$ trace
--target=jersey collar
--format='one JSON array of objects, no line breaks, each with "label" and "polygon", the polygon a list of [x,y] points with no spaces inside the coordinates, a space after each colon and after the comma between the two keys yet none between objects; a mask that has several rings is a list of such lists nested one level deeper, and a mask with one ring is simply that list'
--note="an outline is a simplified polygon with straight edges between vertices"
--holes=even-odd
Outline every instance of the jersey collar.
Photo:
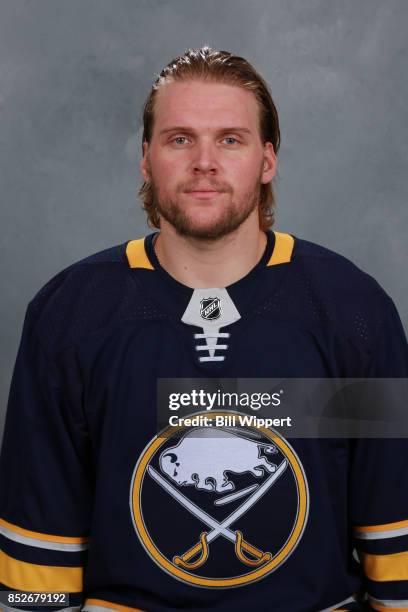
[{"label": "jersey collar", "polygon": [[[126,247],[126,254],[130,268],[139,268],[152,270],[157,269],[162,269],[155,253],[153,246],[154,238],[160,232],[155,232],[145,237],[129,241]],[[267,244],[263,256],[257,265],[270,267],[271,266],[291,262],[294,245],[294,239],[291,235],[275,231],[271,232],[267,232]]]},{"label": "jersey collar", "polygon": [[[186,308],[194,289],[181,283],[171,276],[160,264],[153,247],[153,241],[158,232],[154,232],[141,239],[129,241],[126,246],[126,254],[130,268],[135,271],[140,271],[140,279],[159,301],[165,302],[166,309],[178,313]],[[279,271],[274,282],[279,283],[279,279],[286,266],[280,264],[288,264],[292,260],[294,244],[294,238],[288,234],[284,234],[268,230],[266,247],[260,260],[243,278],[225,287],[241,314],[249,309],[261,296],[267,287],[262,288],[265,284],[264,274],[270,277],[269,271]],[[274,285],[273,279],[269,278],[268,287]]]}]

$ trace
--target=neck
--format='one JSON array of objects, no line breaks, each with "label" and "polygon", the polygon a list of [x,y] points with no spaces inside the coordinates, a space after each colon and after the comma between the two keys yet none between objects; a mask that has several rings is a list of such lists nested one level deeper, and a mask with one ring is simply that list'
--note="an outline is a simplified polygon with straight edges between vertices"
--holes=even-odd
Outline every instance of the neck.
[{"label": "neck", "polygon": [[266,235],[259,227],[257,214],[251,223],[245,222],[234,232],[217,240],[203,241],[179,235],[169,223],[163,223],[158,237],[155,244],[155,251],[162,267],[174,278],[183,284],[193,288],[202,288],[225,287],[239,280],[251,271],[261,258],[264,252],[267,240]]}]

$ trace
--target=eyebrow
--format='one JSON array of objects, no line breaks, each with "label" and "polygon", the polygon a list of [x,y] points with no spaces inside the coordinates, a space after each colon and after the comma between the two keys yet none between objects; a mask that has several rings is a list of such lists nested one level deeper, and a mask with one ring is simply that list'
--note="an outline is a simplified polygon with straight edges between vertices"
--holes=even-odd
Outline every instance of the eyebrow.
[{"label": "eyebrow", "polygon": [[[193,128],[184,126],[176,126],[163,129],[159,132],[159,136],[163,135],[170,132],[185,132],[194,133],[195,131]],[[252,134],[251,130],[245,127],[230,126],[232,127],[221,128],[214,131],[218,133],[227,133],[236,132]]]}]

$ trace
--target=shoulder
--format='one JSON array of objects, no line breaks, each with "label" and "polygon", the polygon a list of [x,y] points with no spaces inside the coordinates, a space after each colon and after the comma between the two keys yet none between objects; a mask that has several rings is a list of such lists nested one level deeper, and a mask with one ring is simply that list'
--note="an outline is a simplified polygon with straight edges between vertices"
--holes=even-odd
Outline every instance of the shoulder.
[{"label": "shoulder", "polygon": [[295,237],[293,253],[293,262],[301,268],[306,278],[314,279],[316,283],[320,282],[322,291],[333,292],[337,294],[342,294],[344,298],[352,299],[367,299],[376,298],[381,301],[386,300],[388,296],[384,290],[373,276],[360,268],[346,257],[323,246],[306,240]]},{"label": "shoulder", "polygon": [[378,331],[388,312],[395,307],[391,298],[373,276],[360,268],[346,257],[323,246],[294,236],[294,243],[291,261],[293,268],[293,281],[298,287],[302,295],[302,306],[311,317],[335,326],[347,336],[370,344],[375,341]]},{"label": "shoulder", "polygon": [[86,257],[71,264],[59,272],[54,276],[43,286],[38,291],[30,302],[29,307],[33,310],[44,308],[50,300],[58,299],[62,297],[66,299],[78,297],[78,290],[81,292],[87,289],[97,279],[106,280],[107,276],[113,273],[117,276],[127,267],[126,260],[126,242],[103,250]]},{"label": "shoulder", "polygon": [[129,301],[129,293],[136,302],[140,289],[137,280],[129,276],[130,267],[126,252],[130,240],[95,253],[73,263],[51,278],[35,295],[28,305],[26,320],[36,331],[45,346],[50,352],[54,352],[83,336],[115,322]]}]

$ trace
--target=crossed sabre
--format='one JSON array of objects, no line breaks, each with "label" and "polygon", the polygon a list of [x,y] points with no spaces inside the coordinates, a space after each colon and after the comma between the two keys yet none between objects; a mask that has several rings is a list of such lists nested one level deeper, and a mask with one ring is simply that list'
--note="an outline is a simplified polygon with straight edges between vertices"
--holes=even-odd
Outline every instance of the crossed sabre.
[{"label": "crossed sabre", "polygon": [[[243,539],[242,532],[230,530],[230,525],[244,515],[277,480],[287,468],[287,460],[283,460],[274,473],[269,476],[251,496],[223,521],[219,522],[191,501],[164,478],[150,465],[147,469],[150,475],[158,484],[192,514],[212,529],[210,532],[201,532],[199,541],[182,555],[173,557],[173,562],[177,565],[190,569],[195,569],[203,565],[207,559],[209,554],[208,544],[221,535],[234,543],[236,556],[245,564],[251,566],[259,566],[272,558],[271,552],[263,552]],[[198,555],[197,561],[189,561]],[[251,558],[244,554],[244,551],[253,557]]]}]

